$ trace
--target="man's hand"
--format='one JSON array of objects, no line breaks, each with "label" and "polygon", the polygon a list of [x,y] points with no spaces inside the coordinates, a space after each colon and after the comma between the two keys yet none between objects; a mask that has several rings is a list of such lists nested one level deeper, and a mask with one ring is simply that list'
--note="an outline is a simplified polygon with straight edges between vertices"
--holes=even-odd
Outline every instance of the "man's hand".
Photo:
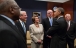
[{"label": "man's hand", "polygon": [[52,38],[52,37],[47,35],[48,38]]},{"label": "man's hand", "polygon": [[41,40],[38,40],[38,43],[41,43]]}]

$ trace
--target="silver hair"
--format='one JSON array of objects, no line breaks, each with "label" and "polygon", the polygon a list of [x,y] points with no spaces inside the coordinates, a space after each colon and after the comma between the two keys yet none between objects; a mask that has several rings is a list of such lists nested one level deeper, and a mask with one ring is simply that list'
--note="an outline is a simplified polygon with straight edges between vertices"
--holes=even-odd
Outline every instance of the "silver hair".
[{"label": "silver hair", "polygon": [[25,11],[20,11],[20,14],[21,16],[23,12],[27,12]]},{"label": "silver hair", "polygon": [[5,11],[6,7],[12,5],[17,5],[17,3],[13,0],[0,0],[0,12],[3,11]]},{"label": "silver hair", "polygon": [[49,12],[53,12],[53,10],[47,10],[47,14]]}]

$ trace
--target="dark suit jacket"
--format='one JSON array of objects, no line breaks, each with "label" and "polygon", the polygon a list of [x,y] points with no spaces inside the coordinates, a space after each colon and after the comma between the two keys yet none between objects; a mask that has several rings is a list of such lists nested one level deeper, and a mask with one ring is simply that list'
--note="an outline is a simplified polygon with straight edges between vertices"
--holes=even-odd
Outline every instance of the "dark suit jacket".
[{"label": "dark suit jacket", "polygon": [[[44,33],[45,35],[47,31],[51,26],[49,20],[49,18],[46,18],[42,20],[43,28],[44,26]],[[54,17],[53,19],[53,23],[54,23],[56,19]]]},{"label": "dark suit jacket", "polygon": [[20,33],[18,29],[8,20],[3,17],[0,16],[0,48],[25,48],[25,41],[23,37]]},{"label": "dark suit jacket", "polygon": [[[49,18],[46,18],[42,20],[42,24],[44,28],[44,39],[46,39],[46,35],[47,31],[51,26],[49,20]],[[56,19],[54,17],[53,19],[53,23],[54,23]]]},{"label": "dark suit jacket", "polygon": [[67,33],[67,37],[71,39],[75,39],[76,27],[76,23],[72,21],[70,23],[70,27],[68,31],[65,33]]},{"label": "dark suit jacket", "polygon": [[65,19],[63,18],[65,17],[61,17],[55,21],[52,27],[49,27],[51,28],[47,31],[47,35],[52,35],[57,34],[60,38],[64,38],[66,35],[67,27],[67,23]]},{"label": "dark suit jacket", "polygon": [[51,43],[51,47],[49,48],[66,48],[66,34],[67,28],[67,24],[66,20],[62,17],[61,17],[55,21],[52,27],[49,27],[51,28],[47,31],[47,35],[52,35],[51,41],[50,45]]},{"label": "dark suit jacket", "polygon": [[[26,32],[25,34],[21,24],[19,20],[16,22],[16,24],[20,32],[23,36],[26,42],[26,48],[27,46],[27,41],[26,36],[27,32],[27,28],[26,27]],[[25,25],[26,25],[26,24],[25,23]]]}]

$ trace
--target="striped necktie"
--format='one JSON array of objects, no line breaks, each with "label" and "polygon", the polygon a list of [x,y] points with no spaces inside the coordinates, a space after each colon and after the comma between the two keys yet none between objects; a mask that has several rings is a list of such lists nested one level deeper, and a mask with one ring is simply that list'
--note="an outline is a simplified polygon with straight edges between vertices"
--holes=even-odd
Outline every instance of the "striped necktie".
[{"label": "striped necktie", "polygon": [[22,22],[23,26],[22,25],[24,32],[25,33],[26,33],[26,29],[25,24],[26,23]]},{"label": "striped necktie", "polygon": [[53,20],[54,19],[50,18],[50,24],[52,27]]}]

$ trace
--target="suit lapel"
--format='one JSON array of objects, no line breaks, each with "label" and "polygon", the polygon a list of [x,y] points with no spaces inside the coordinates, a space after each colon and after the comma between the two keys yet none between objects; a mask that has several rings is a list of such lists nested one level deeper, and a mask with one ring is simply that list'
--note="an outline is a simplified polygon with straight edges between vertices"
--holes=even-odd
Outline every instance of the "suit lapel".
[{"label": "suit lapel", "polygon": [[72,24],[71,20],[70,22],[70,26],[69,30],[71,28]]},{"label": "suit lapel", "polygon": [[56,20],[57,19],[53,18],[53,25],[54,23]]},{"label": "suit lapel", "polygon": [[[51,26],[50,23],[49,19],[47,18],[46,17],[48,25]],[[53,20],[52,25],[53,25],[55,20],[57,19],[55,18],[53,18]]]},{"label": "suit lapel", "polygon": [[24,41],[24,38],[22,36],[19,32],[19,29],[18,31],[17,27],[14,26],[10,21],[5,18],[1,16],[0,15],[0,20],[2,20],[3,21],[13,29],[20,35],[21,35],[20,37],[23,38]]},{"label": "suit lapel", "polygon": [[24,31],[20,22],[19,20],[18,22],[18,26],[22,31],[23,33]]},{"label": "suit lapel", "polygon": [[69,30],[70,30],[73,24],[72,25],[72,21],[70,21],[70,26]]},{"label": "suit lapel", "polygon": [[46,21],[49,26],[51,26],[50,23],[49,18],[46,18],[47,21]]}]

